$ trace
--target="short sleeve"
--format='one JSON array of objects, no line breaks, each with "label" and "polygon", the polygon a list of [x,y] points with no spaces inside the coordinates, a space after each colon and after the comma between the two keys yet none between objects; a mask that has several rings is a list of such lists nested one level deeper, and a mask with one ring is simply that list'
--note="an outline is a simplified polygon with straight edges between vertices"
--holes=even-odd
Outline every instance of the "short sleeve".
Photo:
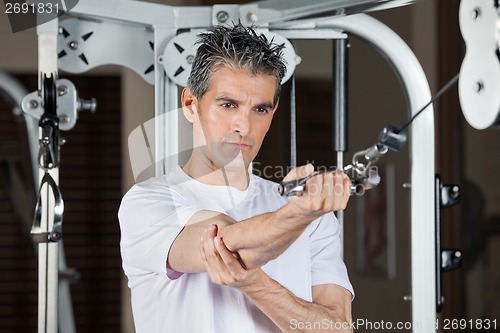
[{"label": "short sleeve", "polygon": [[329,213],[315,221],[310,225],[311,263],[311,279],[312,285],[327,284],[336,284],[341,286],[350,291],[354,298],[354,290],[349,280],[346,267],[340,255],[340,230],[339,223],[333,213]]},{"label": "short sleeve", "polygon": [[202,209],[189,203],[178,193],[156,178],[154,181],[147,181],[133,186],[122,199],[118,215],[121,232],[120,245],[124,271],[129,278],[152,274],[157,274],[167,276],[172,279],[178,278],[181,274],[167,268],[167,256],[172,244],[192,216]]}]

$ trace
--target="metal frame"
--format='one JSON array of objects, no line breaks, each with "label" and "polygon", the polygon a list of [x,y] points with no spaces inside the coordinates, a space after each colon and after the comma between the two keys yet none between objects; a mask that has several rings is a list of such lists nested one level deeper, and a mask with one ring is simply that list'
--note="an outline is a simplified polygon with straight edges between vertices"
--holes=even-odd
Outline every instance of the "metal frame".
[{"label": "metal frame", "polygon": [[[411,278],[411,292],[413,332],[430,332],[435,331],[434,325],[436,320],[435,291],[436,287],[435,278],[435,212],[434,191],[435,166],[434,117],[431,104],[430,110],[423,114],[412,124],[411,141]],[[336,29],[355,36],[363,40],[372,46],[384,56],[395,71],[403,86],[409,109],[413,115],[431,99],[430,88],[423,70],[417,58],[405,42],[392,30],[377,20],[365,14],[359,14],[346,17],[322,19],[310,29]],[[281,25],[277,24],[270,27],[279,29]]]},{"label": "metal frame", "polygon": [[[71,298],[68,279],[61,279],[58,284],[59,286],[59,327],[62,332],[71,333],[76,331],[73,316]],[[37,163],[39,145],[38,142],[38,121],[32,117],[28,117],[25,113],[24,117],[27,129],[28,141],[33,172],[34,188],[38,187],[39,169]],[[8,97],[12,98],[17,106],[21,106],[23,99],[28,93],[24,87],[15,79],[6,73],[0,71],[0,91],[3,91]],[[59,248],[59,254],[58,271],[63,272],[67,270],[62,244]],[[17,202],[19,209],[25,210],[26,201]],[[27,230],[32,226],[30,221],[22,219]],[[33,248],[38,250],[38,246]]]},{"label": "metal frame", "polygon": [[[38,242],[38,332],[57,332],[58,328],[58,303],[59,291],[58,280],[59,269],[58,265],[59,251],[59,242]],[[55,81],[58,72],[56,47],[57,43],[58,22],[57,18],[37,26],[39,60],[38,64],[39,70],[39,89],[42,93],[42,99],[47,92],[43,90],[44,77],[51,77]],[[53,229],[56,215],[54,194],[47,185],[45,189],[40,185],[40,195],[39,199],[40,205],[40,228],[40,233],[48,233]],[[59,183],[59,178],[58,161],[50,169],[44,170],[39,167],[39,175],[38,179],[43,179],[46,174],[52,178],[56,188]],[[45,137],[40,126],[39,129],[39,135],[41,143]],[[41,146],[40,147],[40,154],[42,153]]]},{"label": "metal frame", "polygon": [[[235,5],[207,7],[174,7],[134,1],[123,1],[118,7],[113,0],[82,0],[70,11],[74,16],[105,21],[119,21],[137,25],[139,29],[151,28],[154,34],[155,102],[155,140],[151,144],[156,164],[155,173],[159,175],[164,174],[177,164],[177,159],[168,157],[177,156],[181,142],[179,135],[183,133],[177,112],[167,112],[178,108],[177,100],[178,88],[166,75],[160,63],[168,60],[161,57],[168,42],[181,29],[196,29],[208,27],[215,23],[222,23],[230,19],[240,18],[243,23],[254,23],[268,27],[270,31],[280,33],[288,38],[294,38],[294,33],[302,38],[321,38],[336,31],[354,35],[366,41],[386,57],[400,79],[405,92],[410,110],[413,114],[431,98],[430,90],[424,73],[415,55],[399,36],[380,22],[364,14],[339,17],[349,14],[389,8],[415,2],[406,0],[350,0],[314,0],[309,2],[272,0],[256,2],[240,6]],[[433,332],[436,315],[434,295],[435,286],[434,201],[434,114],[429,110],[415,121],[412,128],[411,153],[412,158],[411,181],[412,185],[411,198],[412,309],[413,332]]]},{"label": "metal frame", "polygon": [[[412,318],[413,332],[435,332],[434,324],[436,320],[435,293],[435,250],[434,189],[435,167],[434,116],[431,105],[429,111],[424,113],[412,124],[411,139],[411,285]],[[336,27],[357,36],[376,48],[381,53],[385,56],[396,72],[403,86],[411,113],[414,114],[431,99],[430,89],[424,72],[417,58],[404,41],[389,28],[368,15],[360,14],[353,16],[321,22],[320,26]]]}]

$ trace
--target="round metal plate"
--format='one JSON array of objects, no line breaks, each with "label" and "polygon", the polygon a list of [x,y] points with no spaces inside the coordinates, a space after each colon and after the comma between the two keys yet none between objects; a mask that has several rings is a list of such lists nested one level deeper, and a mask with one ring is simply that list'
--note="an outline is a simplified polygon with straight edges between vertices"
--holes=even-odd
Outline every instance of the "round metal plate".
[{"label": "round metal plate", "polygon": [[498,47],[497,22],[500,22],[498,12],[492,1],[472,0],[462,0],[459,14],[461,31],[467,47],[466,54],[460,70],[459,95],[462,111],[469,124],[476,129],[483,129],[498,125],[500,118],[500,62],[497,55]]}]

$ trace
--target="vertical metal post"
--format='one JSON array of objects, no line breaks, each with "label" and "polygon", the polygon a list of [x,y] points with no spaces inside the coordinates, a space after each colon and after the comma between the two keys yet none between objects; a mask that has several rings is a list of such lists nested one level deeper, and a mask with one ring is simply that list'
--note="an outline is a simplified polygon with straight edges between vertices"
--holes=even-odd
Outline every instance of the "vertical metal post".
[{"label": "vertical metal post", "polygon": [[[333,149],[337,154],[337,169],[342,170],[344,166],[343,153],[347,151],[348,147],[348,119],[347,115],[348,107],[348,43],[347,39],[335,39],[333,42],[333,64],[332,85],[333,107]],[[340,224],[341,255],[343,256],[344,212],[345,211],[337,211],[336,214]]]},{"label": "vertical metal post", "polygon": [[348,39],[335,39],[333,42],[333,76],[332,80],[333,88],[332,94],[333,98],[333,149],[337,152],[346,152],[348,149],[348,120],[347,116],[348,104]]},{"label": "vertical metal post", "polygon": [[[58,276],[59,271],[58,266],[58,260],[59,242],[38,243],[38,272],[39,276],[38,291],[38,333],[58,333]],[[53,227],[54,215],[54,206],[55,208],[54,198],[47,185],[46,191],[42,191],[42,202],[45,202],[47,210],[42,216],[41,224],[42,230],[51,231]],[[49,172],[54,181],[58,182],[59,174],[59,170],[55,168]],[[40,180],[44,173],[40,171]]]},{"label": "vertical metal post", "polygon": [[154,36],[155,72],[155,140],[150,143],[155,154],[155,176],[167,174],[178,164],[179,142],[179,115],[177,111],[178,105],[178,89],[176,84],[170,80],[164,71],[161,67],[160,59],[168,41],[175,36],[176,28],[160,26],[155,26]]},{"label": "vertical metal post", "polygon": [[290,124],[290,166],[293,168],[297,166],[297,150],[296,141],[297,143],[296,137],[297,133],[296,118],[296,92],[295,77],[295,73],[291,77],[291,81],[290,104],[290,115],[291,119]]},{"label": "vertical metal post", "polygon": [[[436,285],[435,276],[436,272],[435,231],[435,165],[434,117],[432,104],[426,112],[421,114],[413,124],[410,138],[411,168],[411,283],[412,322],[416,325],[412,326],[412,333],[424,333],[435,332],[436,315],[435,298]],[[386,58],[395,71],[403,86],[411,114],[415,115],[417,111],[431,99],[431,92],[424,72],[416,56],[402,39],[385,25],[365,13],[328,20],[320,21],[319,27],[337,28],[356,36],[370,44]]]},{"label": "vertical metal post", "polygon": [[[59,293],[58,298],[58,308],[59,312],[58,325],[59,331],[63,333],[76,333],[76,328],[74,318],[72,301],[70,289],[70,285],[69,276],[63,277],[59,274],[58,289]],[[64,248],[63,241],[59,241],[59,261],[58,265],[59,269],[59,272],[63,272],[67,270]]]},{"label": "vertical metal post", "polygon": [[[38,244],[38,333],[58,333],[58,254],[59,244],[56,242],[43,242]],[[58,23],[57,16],[49,17],[48,14],[37,14],[38,23],[37,27],[38,41],[39,89],[45,94],[43,83],[44,77],[52,77],[54,85],[57,77],[57,45]],[[55,199],[53,194],[47,184],[40,192],[43,214],[41,214],[40,223],[41,231],[49,233],[53,228],[54,224],[55,210]],[[57,166],[46,171],[41,169],[39,171],[39,179],[43,178],[44,174],[48,173],[52,177],[57,187],[59,180],[59,171]],[[43,138],[42,128],[39,128],[40,138]],[[48,107],[44,105],[45,110]]]}]

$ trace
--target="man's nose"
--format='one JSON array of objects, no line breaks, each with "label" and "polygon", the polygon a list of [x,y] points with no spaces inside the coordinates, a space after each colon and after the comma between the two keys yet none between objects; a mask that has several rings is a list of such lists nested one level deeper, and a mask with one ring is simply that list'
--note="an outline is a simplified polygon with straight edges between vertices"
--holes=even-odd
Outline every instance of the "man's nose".
[{"label": "man's nose", "polygon": [[233,121],[234,130],[235,132],[244,137],[244,136],[248,136],[251,132],[251,124],[250,113],[248,112],[240,111],[235,114],[234,123]]}]

